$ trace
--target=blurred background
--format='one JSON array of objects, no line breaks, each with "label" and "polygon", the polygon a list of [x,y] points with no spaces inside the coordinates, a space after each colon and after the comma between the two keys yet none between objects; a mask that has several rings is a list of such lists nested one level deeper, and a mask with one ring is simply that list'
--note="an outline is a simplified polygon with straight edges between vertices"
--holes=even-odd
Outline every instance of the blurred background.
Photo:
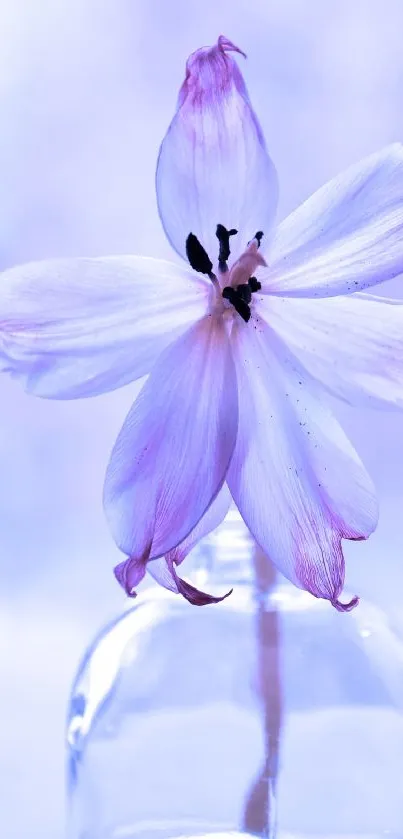
[{"label": "blurred background", "polygon": [[[403,12],[401,0],[206,0],[0,0],[0,268],[41,257],[132,252],[171,257],[158,220],[154,191],[154,171],[159,144],[171,118],[187,55],[224,33],[250,56],[242,68],[281,180],[281,217],[342,168],[388,143],[403,138],[403,54],[401,43]],[[132,386],[108,396],[68,403],[53,403],[26,397],[16,383],[0,379],[0,839],[59,839],[63,832],[63,730],[67,694],[79,657],[96,630],[125,604],[111,572],[118,555],[104,522],[101,503],[103,475],[110,449],[137,389]],[[398,625],[403,588],[403,475],[402,417],[391,414],[354,412],[339,408],[339,414],[378,486],[381,499],[381,523],[370,542],[346,546],[349,582],[352,589],[383,607]],[[403,298],[400,279],[383,291]]]}]

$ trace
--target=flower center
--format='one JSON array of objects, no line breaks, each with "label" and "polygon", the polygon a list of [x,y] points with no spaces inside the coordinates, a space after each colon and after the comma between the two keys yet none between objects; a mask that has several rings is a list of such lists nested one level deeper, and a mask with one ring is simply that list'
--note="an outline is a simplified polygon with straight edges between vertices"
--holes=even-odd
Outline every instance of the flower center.
[{"label": "flower center", "polygon": [[[245,322],[249,321],[251,314],[250,306],[252,299],[252,294],[260,290],[261,284],[252,273],[253,268],[260,264],[265,265],[263,257],[257,254],[263,235],[263,231],[258,231],[253,238],[245,251],[234,264],[229,273],[229,285],[224,286],[221,293],[222,298],[230,303]],[[193,269],[208,276],[214,284],[219,287],[219,282],[213,271],[213,263],[202,245],[194,234],[190,233],[186,240],[186,251],[189,262]],[[216,233],[219,244],[218,266],[221,275],[225,275],[228,271],[228,261],[230,254],[230,238],[239,232],[235,229],[228,230],[221,224],[217,224]],[[239,282],[240,278],[247,281]]]}]

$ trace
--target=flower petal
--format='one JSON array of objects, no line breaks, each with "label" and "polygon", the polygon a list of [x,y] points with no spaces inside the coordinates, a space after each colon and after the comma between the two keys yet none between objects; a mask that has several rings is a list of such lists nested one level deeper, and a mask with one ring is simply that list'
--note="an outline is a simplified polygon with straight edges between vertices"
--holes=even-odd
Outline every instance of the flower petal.
[{"label": "flower petal", "polygon": [[22,380],[27,391],[43,397],[63,399],[90,396],[112,390],[148,373],[161,351],[174,339],[205,313],[210,288],[208,282],[191,270],[165,261],[133,256],[111,256],[104,258],[57,260],[25,264],[2,273],[0,277],[0,368]]},{"label": "flower petal", "polygon": [[235,371],[225,327],[221,320],[207,315],[165,351],[154,367],[127,418],[113,450],[106,476],[104,498],[106,511],[114,537],[121,550],[134,560],[146,561],[166,554],[185,540],[198,523],[222,487],[235,444],[237,425],[237,392]]},{"label": "flower petal", "polygon": [[181,594],[194,605],[204,605],[220,602],[228,596],[232,590],[221,596],[214,596],[199,590],[179,577],[174,566],[181,563],[197,543],[220,524],[226,515],[233,500],[225,483],[222,488],[202,518],[188,536],[175,548],[168,552],[166,556],[150,561],[147,568],[147,560],[149,551],[146,550],[145,559],[139,559],[129,558],[115,567],[114,572],[117,580],[129,597],[137,597],[136,587],[143,579],[146,569],[159,584],[173,592]]},{"label": "flower petal", "polygon": [[261,313],[271,326],[298,357],[308,372],[320,382],[329,392],[353,405],[377,408],[391,407],[403,409],[403,302],[381,298],[368,294],[359,293],[351,295],[318,300],[282,298],[266,296],[259,305]]},{"label": "flower petal", "polygon": [[403,145],[394,144],[352,166],[321,188],[286,219],[279,227],[273,242],[270,261],[271,267],[266,274],[264,292],[289,296],[326,297],[355,292],[393,278],[403,272]]},{"label": "flower petal", "polygon": [[232,593],[232,589],[222,596],[214,596],[200,590],[178,576],[172,558],[162,558],[149,561],[147,570],[159,584],[173,592],[180,594],[193,605],[201,606],[220,602],[225,599]]},{"label": "flower petal", "polygon": [[137,593],[135,590],[144,577],[146,570],[146,561],[129,558],[128,559],[118,564],[114,569],[114,573],[117,580],[129,597],[136,597]]},{"label": "flower petal", "polygon": [[337,609],[344,610],[356,604],[356,599],[344,605],[338,600],[344,584],[344,559],[340,539],[360,540],[367,538],[377,524],[377,506],[372,483],[357,455],[333,415],[317,398],[314,382],[300,370],[297,363],[263,321],[252,319],[248,325],[239,322],[234,330],[233,345],[240,394],[238,439],[228,476],[229,488],[244,520],[257,541],[282,573],[297,585],[318,597],[328,598]]},{"label": "flower petal", "polygon": [[176,114],[161,145],[156,174],[157,195],[160,217],[169,241],[177,252],[186,259],[185,241],[189,233],[195,233],[214,263],[218,254],[218,241],[215,234],[217,223],[238,230],[240,235],[231,237],[231,248],[235,257],[245,248],[245,238],[250,239],[259,229],[268,234],[275,214],[278,194],[277,176],[272,162],[267,153],[262,131],[251,105],[242,75],[230,53],[242,51],[221,35],[216,46],[197,50],[187,61],[185,80],[180,90]]}]

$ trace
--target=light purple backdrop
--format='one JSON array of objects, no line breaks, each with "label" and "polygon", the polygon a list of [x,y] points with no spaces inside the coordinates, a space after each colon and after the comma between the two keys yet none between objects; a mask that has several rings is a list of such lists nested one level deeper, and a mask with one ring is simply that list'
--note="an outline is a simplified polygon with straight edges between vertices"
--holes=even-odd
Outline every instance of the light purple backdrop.
[{"label": "light purple backdrop", "polygon": [[[46,256],[135,252],[170,257],[158,219],[154,194],[154,170],[158,146],[171,117],[187,54],[224,33],[250,55],[243,69],[280,176],[282,216],[341,168],[403,135],[402,0],[271,0],[203,0],[4,0],[0,4],[0,267]],[[0,381],[0,836],[5,839],[61,839],[63,819],[63,730],[66,695],[79,655],[95,630],[121,607],[123,600],[110,571],[118,555],[102,518],[101,495],[103,472],[114,437],[131,402],[135,388],[88,401],[53,403],[26,397],[17,385],[2,377]],[[382,605],[397,620],[403,592],[402,419],[396,415],[343,411],[338,411],[378,485],[382,504],[380,529],[368,543],[347,546],[348,577],[353,589]],[[403,296],[400,279],[384,292]]]}]

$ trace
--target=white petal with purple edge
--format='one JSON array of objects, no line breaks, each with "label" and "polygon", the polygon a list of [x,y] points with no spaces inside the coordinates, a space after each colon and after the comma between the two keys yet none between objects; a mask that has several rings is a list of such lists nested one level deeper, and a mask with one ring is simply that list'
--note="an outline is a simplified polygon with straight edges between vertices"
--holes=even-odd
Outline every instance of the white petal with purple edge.
[{"label": "white petal with purple edge", "polygon": [[248,325],[238,322],[232,336],[240,396],[238,439],[228,476],[230,491],[251,533],[280,571],[297,585],[319,597],[327,598],[340,610],[351,608],[357,599],[343,605],[339,599],[344,583],[344,559],[340,539],[360,540],[367,538],[376,526],[378,511],[372,483],[357,455],[335,418],[315,394],[315,382],[300,369],[297,362],[263,321],[252,318]]},{"label": "white petal with purple edge", "polygon": [[265,296],[259,303],[259,311],[270,325],[298,357],[304,366],[330,393],[352,405],[374,408],[403,408],[403,302],[380,297],[370,294],[358,293],[353,295],[316,300],[300,298],[284,298]]},{"label": "white petal with purple edge", "polygon": [[111,256],[102,258],[85,258],[36,262],[13,268],[0,274],[0,369],[22,380],[27,391],[43,397],[63,399],[91,396],[113,390],[148,373],[162,350],[206,312],[210,284],[190,269],[165,261],[133,256]]},{"label": "white petal with purple edge", "polygon": [[231,247],[234,258],[244,249],[246,242],[260,229],[268,236],[276,212],[278,192],[277,176],[272,162],[267,153],[261,128],[251,106],[242,75],[230,52],[242,52],[222,35],[215,47],[198,49],[187,61],[187,74],[179,95],[178,108],[160,149],[156,177],[157,196],[160,215],[167,237],[177,252],[186,259],[185,241],[190,232],[197,236],[214,263],[218,255],[218,241],[215,235],[217,223],[239,230],[238,236],[231,237]]},{"label": "white petal with purple edge", "polygon": [[105,508],[115,540],[122,551],[134,560],[144,561],[164,555],[184,541],[202,518],[222,487],[235,444],[238,417],[236,375],[225,327],[220,320],[208,315],[167,348],[158,360],[130,412],[114,447],[106,475],[104,495]]},{"label": "white petal with purple edge", "polygon": [[396,143],[352,166],[321,188],[280,224],[273,241],[270,257],[270,269],[262,275],[265,293],[289,296],[325,297],[356,292],[393,278],[403,272],[403,146]]}]

